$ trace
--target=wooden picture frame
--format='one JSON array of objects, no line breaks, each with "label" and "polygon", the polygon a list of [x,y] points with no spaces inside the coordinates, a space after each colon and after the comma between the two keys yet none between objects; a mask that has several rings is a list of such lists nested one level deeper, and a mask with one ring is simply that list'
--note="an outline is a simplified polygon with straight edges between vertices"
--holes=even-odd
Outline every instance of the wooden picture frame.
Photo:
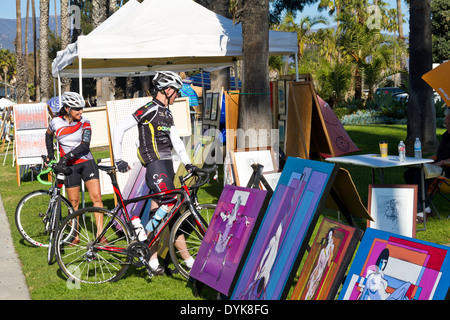
[{"label": "wooden picture frame", "polygon": [[286,113],[286,92],[285,81],[283,80],[279,80],[277,81],[277,85],[278,95],[277,93],[278,101],[278,114],[281,115],[285,115]]},{"label": "wooden picture frame", "polygon": [[365,232],[351,265],[337,300],[444,300],[449,298],[450,276],[450,247],[374,229],[368,228]]},{"label": "wooden picture frame", "polygon": [[367,220],[367,227],[403,235],[414,238],[416,234],[417,197],[418,188],[417,185],[379,185],[369,184],[368,209],[373,221]]}]

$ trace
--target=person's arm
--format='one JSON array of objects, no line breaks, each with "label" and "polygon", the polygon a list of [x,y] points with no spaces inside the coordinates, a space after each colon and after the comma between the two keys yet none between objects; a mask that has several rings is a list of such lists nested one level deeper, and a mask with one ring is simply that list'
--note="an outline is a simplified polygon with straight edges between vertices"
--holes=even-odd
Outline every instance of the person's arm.
[{"label": "person's arm", "polygon": [[124,172],[128,171],[129,167],[128,163],[122,159],[122,145],[123,137],[126,131],[137,125],[137,121],[132,114],[123,120],[117,125],[113,128],[112,146],[113,148],[114,160],[120,172]]},{"label": "person's arm", "polygon": [[49,162],[54,159],[54,151],[53,136],[54,138],[53,132],[49,129],[48,128],[45,134],[45,140],[47,152],[47,162]]},{"label": "person's arm", "polygon": [[197,167],[191,163],[190,159],[188,155],[185,147],[184,144],[179,136],[175,127],[176,126],[171,126],[170,133],[170,138],[174,149],[180,158],[181,161],[184,165],[188,171],[196,171]]}]

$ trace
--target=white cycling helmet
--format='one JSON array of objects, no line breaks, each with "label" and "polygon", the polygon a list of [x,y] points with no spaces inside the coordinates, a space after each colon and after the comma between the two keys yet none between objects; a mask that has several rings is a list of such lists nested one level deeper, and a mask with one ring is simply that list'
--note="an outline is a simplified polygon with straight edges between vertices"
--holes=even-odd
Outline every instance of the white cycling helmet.
[{"label": "white cycling helmet", "polygon": [[75,92],[66,92],[62,95],[61,99],[63,106],[66,106],[70,108],[84,108],[85,106],[85,101],[83,97],[79,94]]},{"label": "white cycling helmet", "polygon": [[181,77],[177,74],[171,71],[163,71],[159,72],[156,72],[156,73],[152,81],[155,87],[158,91],[163,90],[170,87],[177,89],[175,90],[180,90],[183,84],[182,81]]}]

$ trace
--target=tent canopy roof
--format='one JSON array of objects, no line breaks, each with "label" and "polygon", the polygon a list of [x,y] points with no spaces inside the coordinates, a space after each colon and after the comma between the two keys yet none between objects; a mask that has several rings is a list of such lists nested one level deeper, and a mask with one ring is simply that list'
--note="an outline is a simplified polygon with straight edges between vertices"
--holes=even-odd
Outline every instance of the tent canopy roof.
[{"label": "tent canopy roof", "polygon": [[[130,0],[116,12],[88,35],[78,37],[77,41],[58,53],[52,64],[52,75],[57,78],[59,72],[61,77],[80,77],[80,58],[83,77],[116,76],[139,76],[150,75],[160,70],[184,71],[232,65],[237,60],[242,59],[242,28],[240,24],[235,25],[232,20],[218,15],[193,1],[179,0],[147,0],[140,3],[135,0]],[[270,30],[269,35],[269,55],[282,55],[295,54],[297,50],[297,37],[295,32],[281,32]]]}]

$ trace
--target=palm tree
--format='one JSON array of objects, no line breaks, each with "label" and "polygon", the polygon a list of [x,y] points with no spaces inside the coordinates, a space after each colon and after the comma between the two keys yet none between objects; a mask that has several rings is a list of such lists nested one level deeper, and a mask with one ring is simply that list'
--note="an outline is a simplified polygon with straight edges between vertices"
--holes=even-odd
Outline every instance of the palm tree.
[{"label": "palm tree", "polygon": [[16,94],[18,103],[27,102],[29,98],[28,95],[27,81],[26,80],[27,68],[25,67],[22,46],[22,38],[21,15],[21,9],[20,0],[16,0],[16,31],[15,48],[17,75]]},{"label": "palm tree", "polygon": [[40,0],[40,37],[39,41],[40,53],[40,81],[41,97],[41,101],[45,101],[49,100],[50,96],[50,75],[49,52],[49,0]]},{"label": "palm tree", "polygon": [[2,48],[1,50],[0,48],[0,67],[3,73],[3,79],[5,86],[5,95],[8,96],[7,85],[9,84],[8,77],[8,72],[14,68],[15,67],[15,63],[14,54],[7,49]]},{"label": "palm tree", "polygon": [[369,28],[366,24],[360,24],[360,16],[345,12],[341,12],[337,19],[341,23],[338,38],[338,43],[342,49],[343,53],[347,54],[349,58],[353,61],[355,68],[354,78],[355,84],[355,99],[362,99],[362,74],[361,70],[366,58],[372,53],[374,42],[377,39],[378,29]]},{"label": "palm tree", "polygon": [[[69,0],[61,0],[61,49],[64,50],[70,43],[70,39],[69,18]],[[70,91],[70,85],[71,83],[70,78],[64,78],[63,80],[62,78],[62,83],[63,91]]]},{"label": "palm tree", "polygon": [[40,93],[39,68],[39,61],[37,57],[37,40],[36,19],[36,14],[35,1],[31,1],[32,5],[32,12],[33,34],[33,49],[34,69],[34,73],[35,95],[35,101],[41,101],[40,98],[41,94]]}]

